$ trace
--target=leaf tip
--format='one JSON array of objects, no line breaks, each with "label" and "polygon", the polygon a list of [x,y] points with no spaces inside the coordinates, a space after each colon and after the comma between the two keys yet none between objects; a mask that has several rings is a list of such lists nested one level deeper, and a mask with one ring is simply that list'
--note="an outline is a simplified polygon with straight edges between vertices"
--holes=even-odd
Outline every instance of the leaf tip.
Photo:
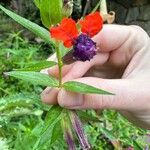
[{"label": "leaf tip", "polygon": [[111,95],[115,96],[116,94],[108,92],[105,94],[110,95]]}]

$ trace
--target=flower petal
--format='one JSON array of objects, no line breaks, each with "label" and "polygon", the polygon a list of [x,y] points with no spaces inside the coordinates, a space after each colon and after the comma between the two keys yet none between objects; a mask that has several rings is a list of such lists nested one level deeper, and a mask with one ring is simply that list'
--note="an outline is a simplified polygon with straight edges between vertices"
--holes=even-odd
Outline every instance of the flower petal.
[{"label": "flower petal", "polygon": [[103,24],[103,20],[99,12],[95,12],[95,13],[87,15],[84,20],[82,20],[79,22],[81,26],[81,29],[82,33],[86,33],[87,34],[91,37],[92,37],[98,33],[102,28]]},{"label": "flower petal", "polygon": [[69,18],[64,18],[61,23],[61,24],[55,27],[50,28],[50,31],[51,37],[57,39],[55,40],[59,40],[63,41],[64,45],[64,46],[68,47],[68,48],[72,46],[73,44],[74,39],[76,38],[78,34],[78,30],[77,30],[75,21],[73,19]]}]

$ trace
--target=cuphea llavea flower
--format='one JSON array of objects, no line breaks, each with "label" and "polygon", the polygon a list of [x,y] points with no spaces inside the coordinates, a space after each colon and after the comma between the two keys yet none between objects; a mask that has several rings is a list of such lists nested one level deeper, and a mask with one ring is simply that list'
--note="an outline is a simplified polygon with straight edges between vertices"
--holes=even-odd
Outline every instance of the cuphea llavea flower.
[{"label": "cuphea llavea flower", "polygon": [[99,12],[95,12],[86,16],[85,17],[84,19],[79,21],[79,23],[81,27],[81,34],[77,29],[76,24],[74,20],[70,18],[64,18],[62,21],[60,25],[50,28],[50,31],[51,37],[56,39],[57,40],[63,41],[64,46],[68,48],[72,47],[73,45],[73,57],[75,60],[79,60],[84,61],[92,59],[96,54],[96,44],[91,38],[95,35],[102,29],[103,23],[102,17],[101,17]]}]

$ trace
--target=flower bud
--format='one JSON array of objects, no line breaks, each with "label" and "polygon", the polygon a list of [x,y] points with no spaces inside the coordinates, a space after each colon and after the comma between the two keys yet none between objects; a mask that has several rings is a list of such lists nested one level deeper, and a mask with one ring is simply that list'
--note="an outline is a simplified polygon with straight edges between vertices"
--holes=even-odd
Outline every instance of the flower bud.
[{"label": "flower bud", "polygon": [[67,17],[71,16],[73,9],[73,0],[64,0],[63,4],[62,13],[63,18],[66,17]]}]

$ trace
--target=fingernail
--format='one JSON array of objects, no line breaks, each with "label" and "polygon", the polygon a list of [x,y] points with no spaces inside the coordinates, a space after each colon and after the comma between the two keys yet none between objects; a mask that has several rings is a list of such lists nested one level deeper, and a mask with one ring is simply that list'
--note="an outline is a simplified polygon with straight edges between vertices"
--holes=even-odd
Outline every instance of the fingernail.
[{"label": "fingernail", "polygon": [[61,105],[63,107],[72,107],[81,106],[83,103],[83,95],[82,94],[72,93],[71,92],[61,91],[58,96],[58,101],[60,106]]},{"label": "fingernail", "polygon": [[56,97],[57,99],[58,90],[56,89],[51,88],[47,87],[41,94],[41,99],[44,103],[51,104],[56,104],[57,102]]}]

